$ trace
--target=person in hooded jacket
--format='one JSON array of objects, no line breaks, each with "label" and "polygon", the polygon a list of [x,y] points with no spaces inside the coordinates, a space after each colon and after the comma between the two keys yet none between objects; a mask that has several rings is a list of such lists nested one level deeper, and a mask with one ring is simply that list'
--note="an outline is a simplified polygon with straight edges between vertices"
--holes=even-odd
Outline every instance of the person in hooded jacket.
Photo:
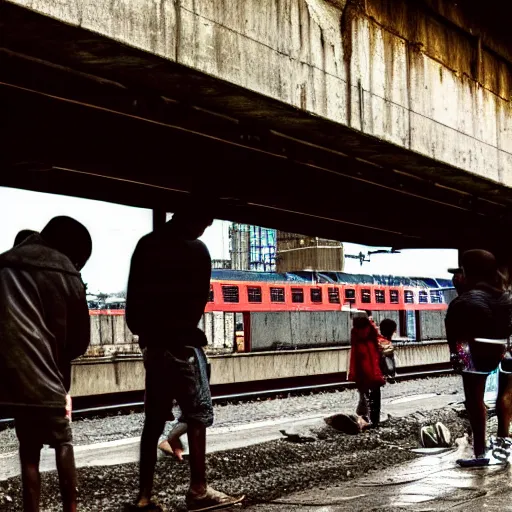
[{"label": "person in hooded jacket", "polygon": [[351,342],[349,380],[355,382],[360,395],[360,398],[356,413],[369,421],[372,428],[377,428],[380,421],[381,399],[381,388],[385,383],[380,364],[380,352],[378,342],[379,334],[376,326],[369,318],[367,314],[354,316],[351,334]]},{"label": "person in hooded jacket", "polygon": [[88,230],[81,224],[70,217],[54,217],[39,234],[34,233],[10,250],[0,255],[0,404],[14,416],[19,447],[23,488],[23,508],[25,512],[39,512],[40,478],[39,470],[40,450],[45,443],[55,450],[64,511],[76,512],[76,475],[70,425],[66,412],[66,401],[71,379],[71,361],[86,352],[90,338],[89,316],[84,286],[79,272],[91,255],[92,243]]},{"label": "person in hooded jacket", "polygon": [[[512,296],[505,290],[494,255],[488,251],[476,249],[467,251],[463,254],[461,259],[464,278],[464,291],[449,306],[445,321],[447,336],[453,367],[461,372],[465,395],[465,403],[473,434],[474,459],[458,459],[458,464],[462,466],[480,466],[488,464],[486,437],[486,421],[487,413],[484,401],[485,386],[488,375],[497,369],[507,349],[508,339],[512,333]],[[497,400],[498,432],[497,447],[504,449],[510,445],[509,432],[512,409],[512,379],[510,374],[500,371],[498,396]]]}]

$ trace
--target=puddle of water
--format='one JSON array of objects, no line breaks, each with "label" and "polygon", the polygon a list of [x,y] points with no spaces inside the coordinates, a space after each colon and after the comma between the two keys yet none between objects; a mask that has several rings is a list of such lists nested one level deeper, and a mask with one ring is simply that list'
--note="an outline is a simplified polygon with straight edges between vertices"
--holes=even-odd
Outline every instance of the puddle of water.
[{"label": "puddle of water", "polygon": [[419,400],[430,398],[437,396],[439,396],[435,393],[430,393],[428,394],[411,395],[409,396],[403,397],[392,400],[388,403],[393,404],[395,404],[406,403],[414,401]]}]

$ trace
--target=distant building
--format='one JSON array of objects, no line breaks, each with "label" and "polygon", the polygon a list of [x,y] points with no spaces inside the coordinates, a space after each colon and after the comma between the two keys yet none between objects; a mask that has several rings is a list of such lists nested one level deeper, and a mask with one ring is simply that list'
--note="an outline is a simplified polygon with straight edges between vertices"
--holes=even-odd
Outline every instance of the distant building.
[{"label": "distant building", "polygon": [[342,242],[278,231],[277,234],[277,263],[276,268],[278,272],[307,271],[333,271],[344,272],[344,252]]},{"label": "distant building", "polygon": [[[271,229],[256,226],[233,223],[229,229],[231,269],[272,272],[287,272],[308,270],[327,271],[344,271],[344,260],[343,243],[320,238],[288,233]],[[230,268],[228,267],[214,267],[218,268]]]},{"label": "distant building", "polygon": [[276,230],[263,227],[233,223],[229,231],[231,264],[231,268],[235,270],[246,270],[272,272],[276,270]]},{"label": "distant building", "polygon": [[230,259],[212,259],[212,268],[215,269],[231,269],[232,267],[232,263]]}]

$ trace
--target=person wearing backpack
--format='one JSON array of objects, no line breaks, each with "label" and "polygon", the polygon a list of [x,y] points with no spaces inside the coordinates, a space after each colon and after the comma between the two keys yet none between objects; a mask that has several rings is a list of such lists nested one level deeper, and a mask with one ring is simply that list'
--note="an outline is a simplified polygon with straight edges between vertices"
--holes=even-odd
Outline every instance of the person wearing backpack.
[{"label": "person wearing backpack", "polygon": [[396,375],[396,365],[394,353],[394,348],[392,343],[392,339],[397,330],[397,325],[394,320],[387,318],[382,320],[379,326],[380,334],[378,341],[380,353],[380,365],[383,375],[388,381],[393,382]]},{"label": "person wearing backpack", "polygon": [[353,320],[353,327],[351,331],[351,342],[349,379],[355,383],[359,392],[360,398],[356,413],[370,423],[372,428],[378,428],[380,420],[381,398],[381,387],[386,383],[380,366],[380,354],[378,342],[379,334],[375,324],[369,319],[368,314],[356,316]]},{"label": "person wearing backpack", "polygon": [[462,467],[483,466],[489,464],[486,440],[486,423],[487,411],[483,401],[487,376],[499,367],[500,371],[498,395],[496,407],[498,419],[498,436],[492,447],[494,457],[502,460],[508,458],[512,444],[509,432],[512,410],[512,370],[510,363],[511,357],[506,355],[510,348],[508,341],[512,333],[512,296],[505,289],[494,255],[488,251],[476,249],[467,251],[461,257],[465,288],[462,294],[450,303],[445,320],[447,339],[451,354],[453,368],[461,373],[464,389],[466,406],[473,434],[474,457],[470,459],[460,459],[456,462]]}]

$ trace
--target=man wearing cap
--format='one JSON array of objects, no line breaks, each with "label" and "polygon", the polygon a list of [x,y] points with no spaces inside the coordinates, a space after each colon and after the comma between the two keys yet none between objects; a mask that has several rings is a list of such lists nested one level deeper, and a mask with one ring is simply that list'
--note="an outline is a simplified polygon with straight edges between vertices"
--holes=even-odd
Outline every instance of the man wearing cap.
[{"label": "man wearing cap", "polygon": [[464,282],[464,276],[462,268],[458,267],[460,268],[449,268],[448,271],[449,273],[453,274],[452,281],[454,287],[456,291],[459,296],[465,291]]},{"label": "man wearing cap", "polygon": [[79,273],[91,254],[92,242],[88,230],[80,223],[69,217],[54,217],[41,232],[30,235],[10,250],[0,255],[0,405],[5,406],[14,416],[20,454],[24,512],[39,512],[40,478],[39,470],[40,450],[44,444],[51,446],[55,451],[64,512],[76,512],[76,475],[70,425],[66,412],[66,397],[70,387],[71,375],[71,360],[85,353],[90,339],[89,316],[84,286]]},{"label": "man wearing cap", "polygon": [[[466,399],[465,403],[473,433],[474,459],[458,459],[458,464],[462,466],[481,466],[489,464],[489,459],[486,455],[486,419],[487,413],[484,402],[484,395],[487,376],[498,368],[507,348],[507,341],[512,332],[512,299],[509,293],[504,292],[503,279],[499,273],[495,257],[488,251],[476,249],[467,251],[462,255],[462,278],[458,283],[459,289],[464,292],[456,299],[450,303],[445,321],[447,337],[453,365],[461,371]],[[498,424],[498,438],[497,449],[493,453],[503,452],[507,456],[510,447],[509,434],[512,407],[512,379],[504,373],[501,377],[497,402]]]}]

